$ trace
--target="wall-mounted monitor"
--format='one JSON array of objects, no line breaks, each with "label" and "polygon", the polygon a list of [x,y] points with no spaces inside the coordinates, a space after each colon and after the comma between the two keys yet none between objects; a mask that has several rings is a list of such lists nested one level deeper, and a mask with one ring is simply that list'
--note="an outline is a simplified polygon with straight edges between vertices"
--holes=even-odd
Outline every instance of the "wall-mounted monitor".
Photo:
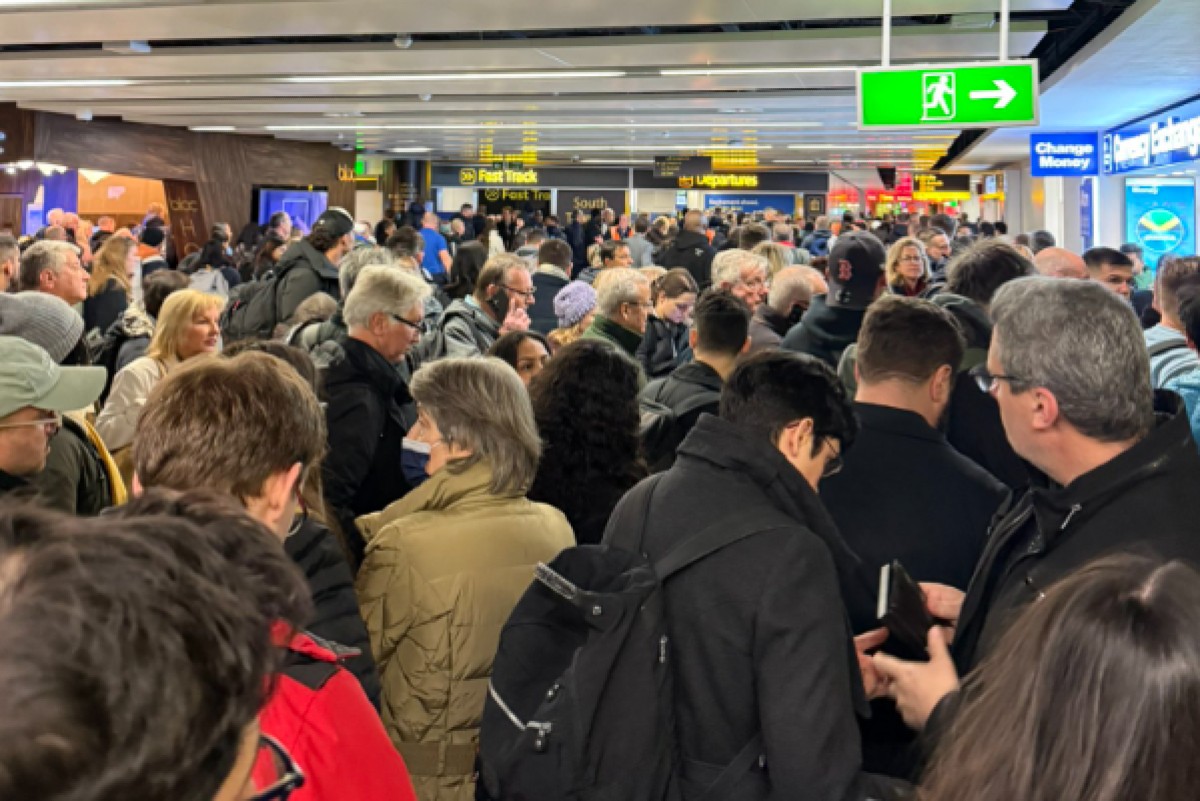
[{"label": "wall-mounted monitor", "polygon": [[280,211],[287,212],[291,217],[294,225],[306,233],[310,232],[313,222],[328,208],[328,191],[323,187],[305,188],[296,188],[260,186],[253,189],[253,209],[254,219],[261,225],[265,225],[273,214]]}]

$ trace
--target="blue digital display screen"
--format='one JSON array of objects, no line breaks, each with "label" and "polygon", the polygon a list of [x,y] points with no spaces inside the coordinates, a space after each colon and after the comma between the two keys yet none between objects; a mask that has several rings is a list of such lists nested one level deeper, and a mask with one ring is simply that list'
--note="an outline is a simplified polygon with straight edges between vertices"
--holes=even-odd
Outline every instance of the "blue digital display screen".
[{"label": "blue digital display screen", "polygon": [[1196,254],[1196,193],[1194,181],[1186,179],[1160,178],[1127,179],[1125,194],[1125,211],[1126,241],[1139,243],[1143,248],[1143,261],[1153,271],[1164,256],[1188,256]]},{"label": "blue digital display screen", "polygon": [[310,232],[313,222],[328,208],[328,193],[323,190],[314,190],[274,188],[259,188],[256,213],[257,222],[261,225],[265,225],[272,214],[280,211],[287,212],[293,220],[293,224],[306,233]]}]

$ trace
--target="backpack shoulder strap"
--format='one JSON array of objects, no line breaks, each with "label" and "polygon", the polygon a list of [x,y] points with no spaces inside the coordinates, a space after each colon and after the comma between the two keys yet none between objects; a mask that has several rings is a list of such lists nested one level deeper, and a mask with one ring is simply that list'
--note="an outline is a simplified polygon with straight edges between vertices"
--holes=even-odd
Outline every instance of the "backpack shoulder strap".
[{"label": "backpack shoulder strap", "polygon": [[701,797],[701,801],[721,801],[729,797],[736,784],[761,756],[764,749],[764,739],[761,731],[751,738],[733,760],[721,773],[715,781],[704,793]]},{"label": "backpack shoulder strap", "polygon": [[697,562],[730,545],[748,538],[780,527],[776,522],[778,515],[766,510],[750,510],[738,520],[738,530],[730,531],[728,521],[713,524],[703,529],[697,534],[681,541],[653,564],[655,572],[661,582]]},{"label": "backpack shoulder strap", "polygon": [[648,521],[650,502],[653,494],[664,474],[658,473],[642,481],[625,496],[628,502],[610,517],[602,541],[604,545],[641,554]]},{"label": "backpack shoulder strap", "polygon": [[1186,341],[1170,339],[1170,340],[1161,341],[1148,348],[1148,355],[1152,358],[1168,352],[1187,347]]}]

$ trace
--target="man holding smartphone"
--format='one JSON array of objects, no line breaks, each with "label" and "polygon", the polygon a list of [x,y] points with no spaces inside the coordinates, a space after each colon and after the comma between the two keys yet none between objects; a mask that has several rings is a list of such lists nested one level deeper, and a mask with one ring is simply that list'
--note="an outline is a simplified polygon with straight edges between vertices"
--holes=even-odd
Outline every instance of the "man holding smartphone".
[{"label": "man holding smartphone", "polygon": [[448,357],[476,357],[484,355],[499,337],[510,332],[529,330],[530,320],[527,310],[534,302],[535,292],[528,262],[514,255],[507,254],[490,258],[480,272],[473,294],[451,303],[443,314],[437,333],[429,338],[429,345],[420,351],[419,362]]}]

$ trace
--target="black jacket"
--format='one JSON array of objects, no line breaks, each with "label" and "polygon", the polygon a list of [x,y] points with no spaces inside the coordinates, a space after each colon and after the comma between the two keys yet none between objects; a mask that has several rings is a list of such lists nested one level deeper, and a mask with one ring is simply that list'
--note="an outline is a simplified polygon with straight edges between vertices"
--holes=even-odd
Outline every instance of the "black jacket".
[{"label": "black jacket", "polygon": [[346,557],[329,529],[310,519],[305,521],[296,533],[285,539],[285,551],[303,572],[308,584],[316,613],[306,630],[322,639],[360,650],[360,655],[345,660],[345,666],[355,675],[372,704],[379,709],[380,682],[364,622],[361,617],[354,588],[353,576]]},{"label": "black jacket", "polygon": [[554,274],[538,270],[532,274],[532,282],[536,293],[533,305],[529,307],[527,311],[531,320],[530,329],[546,335],[558,328],[558,321],[554,309],[554,298],[570,281]]},{"label": "black jacket", "polygon": [[831,307],[826,302],[827,296],[819,295],[813,298],[810,306],[799,323],[790,330],[781,342],[781,347],[810,355],[820,359],[836,370],[846,348],[857,341],[866,310]]},{"label": "black jacket", "polygon": [[[605,539],[658,560],[675,545],[712,525],[726,525],[731,532],[743,526],[747,509],[755,510],[757,534],[732,544],[676,575],[664,587],[674,665],[676,723],[684,762],[683,799],[696,799],[755,734],[762,733],[767,769],[752,769],[722,801],[772,798],[793,801],[882,798],[875,779],[860,772],[860,748],[854,713],[868,710],[839,588],[839,571],[852,576],[858,567],[811,488],[776,449],[720,419],[705,414],[682,445],[675,466],[661,477],[650,501],[647,534],[641,543],[622,542],[623,527],[611,527]],[[644,488],[632,490],[613,515],[615,520]]]},{"label": "black jacket", "polygon": [[84,330],[88,332],[98,329],[102,333],[107,331],[123,314],[129,303],[129,298],[124,288],[114,279],[109,279],[100,292],[85,299],[83,306]]},{"label": "black jacket", "polygon": [[1026,492],[999,514],[964,601],[952,649],[961,674],[973,669],[989,652],[1012,619],[1056,581],[1104,555],[1128,551],[1149,553],[1165,559],[1183,559],[1200,566],[1200,538],[1196,534],[1196,522],[1200,517],[1200,460],[1183,403],[1174,393],[1157,392],[1156,407],[1160,412],[1156,428],[1130,449],[1064,487],[1035,488]]},{"label": "black jacket", "polygon": [[586,240],[584,224],[573,222],[565,228],[566,239],[572,250],[572,264],[575,271],[588,266],[587,250],[588,244]]},{"label": "black jacket", "polygon": [[[858,436],[844,457],[844,469],[821,482],[820,495],[848,546],[859,556],[872,576],[878,576],[882,566],[897,558],[916,580],[942,583],[965,590],[985,544],[989,523],[1008,495],[1004,486],[976,464],[953,449],[940,433],[914,412],[856,401],[854,408],[861,428]],[[856,633],[878,627],[874,614],[868,620],[854,621]]]},{"label": "black jacket", "polygon": [[105,463],[83,427],[70,417],[64,416],[62,426],[49,441],[50,450],[45,468],[29,481],[38,491],[39,500],[47,507],[78,516],[94,516],[113,505],[112,489]]},{"label": "black jacket", "polygon": [[306,240],[300,240],[291,245],[285,252],[276,270],[278,278],[275,288],[276,318],[277,323],[286,322],[293,316],[298,306],[309,297],[319,292],[325,292],[340,301],[339,279],[337,267],[322,253],[318,251]]},{"label": "black jacket", "polygon": [[325,499],[344,534],[350,551],[352,569],[356,571],[363,558],[365,544],[354,522],[358,516],[379,511],[405,495],[411,489],[400,468],[404,436],[417,418],[408,389],[397,369],[370,346],[348,337],[339,341],[342,356],[331,364],[325,373],[326,414],[330,451],[321,465]]},{"label": "black jacket", "polygon": [[670,374],[680,363],[680,354],[688,351],[688,329],[687,325],[677,324],[651,315],[647,321],[646,331],[635,355],[642,366],[648,378],[659,378]]},{"label": "black jacket", "polygon": [[788,316],[783,315],[774,310],[766,303],[762,303],[755,311],[749,326],[749,336],[751,340],[750,354],[766,350],[775,350],[781,346],[782,339],[788,332],[791,326]]},{"label": "black jacket", "polygon": [[676,450],[694,427],[702,414],[718,415],[723,381],[718,373],[704,362],[695,361],[681,365],[666,377],[648,384],[639,395],[641,399],[659,403],[671,409],[676,415],[674,435],[662,449],[662,454],[647,454],[652,473],[669,469],[675,462]]},{"label": "black jacket", "polygon": [[682,267],[687,269],[702,290],[711,286],[711,266],[715,251],[704,234],[697,231],[681,230],[673,242],[663,247],[659,253],[659,265],[668,269]]}]

